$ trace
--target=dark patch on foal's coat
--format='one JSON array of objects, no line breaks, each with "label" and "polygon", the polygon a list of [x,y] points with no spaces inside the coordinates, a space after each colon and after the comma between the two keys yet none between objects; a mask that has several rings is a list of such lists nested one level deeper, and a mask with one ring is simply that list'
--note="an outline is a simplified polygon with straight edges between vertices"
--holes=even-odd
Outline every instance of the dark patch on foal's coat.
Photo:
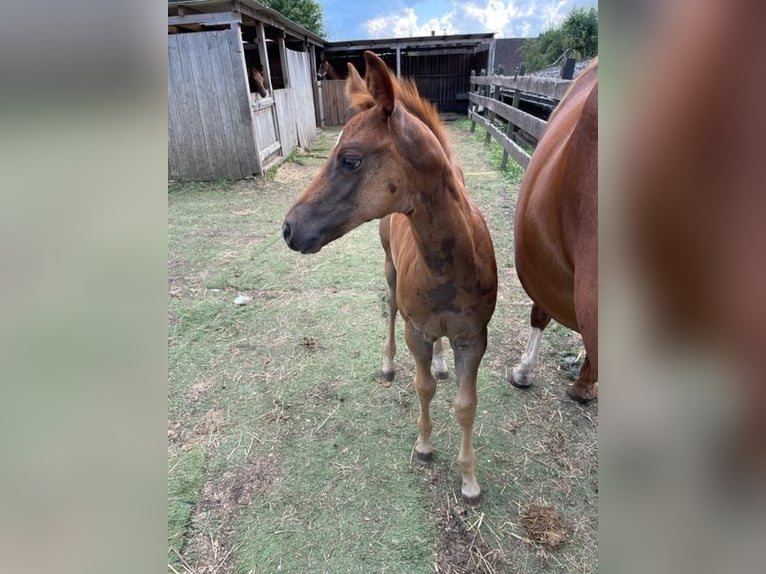
[{"label": "dark patch on foal's coat", "polygon": [[433,310],[437,313],[447,311],[457,313],[459,313],[459,309],[454,303],[457,293],[457,289],[452,283],[444,283],[433,289],[429,293],[429,297],[433,304]]}]

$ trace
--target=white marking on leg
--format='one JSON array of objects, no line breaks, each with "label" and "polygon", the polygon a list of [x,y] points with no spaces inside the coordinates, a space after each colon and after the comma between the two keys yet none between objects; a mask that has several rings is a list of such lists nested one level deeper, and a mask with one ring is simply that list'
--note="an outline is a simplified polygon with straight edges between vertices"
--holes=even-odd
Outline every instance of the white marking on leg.
[{"label": "white marking on leg", "polygon": [[513,369],[512,374],[513,379],[519,386],[527,386],[531,385],[531,381],[532,374],[537,366],[539,347],[542,336],[542,330],[532,326],[526,349],[523,353],[519,364]]},{"label": "white marking on leg", "polygon": [[434,342],[432,360],[432,372],[438,377],[443,378],[448,372],[448,368],[444,356],[442,343],[441,339],[438,339]]}]

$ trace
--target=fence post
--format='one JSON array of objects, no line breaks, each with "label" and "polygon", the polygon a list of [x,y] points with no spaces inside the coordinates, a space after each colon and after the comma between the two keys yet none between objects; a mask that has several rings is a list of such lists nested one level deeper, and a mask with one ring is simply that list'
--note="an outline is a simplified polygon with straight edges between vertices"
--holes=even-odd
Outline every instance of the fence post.
[{"label": "fence post", "polygon": [[[485,97],[489,99],[493,98],[494,87],[491,81],[485,86]],[[488,124],[493,124],[495,114],[489,108],[485,108],[488,110],[487,118]],[[491,135],[488,129],[487,131],[486,129],[484,145],[489,145],[491,141]],[[490,78],[489,74],[485,74],[485,70],[482,68],[482,74],[487,76],[488,80]]]},{"label": "fence post", "polygon": [[[509,137],[512,141],[516,141],[513,135],[520,129],[509,120],[505,131],[505,135]],[[520,95],[520,89],[514,89],[514,94],[512,102],[512,107],[517,108],[519,107]],[[508,157],[508,152],[504,149],[501,162],[501,169],[505,169],[507,165]]]},{"label": "fence post", "polygon": [[[475,133],[476,123],[473,118],[475,113],[477,109],[477,105],[475,102],[471,102],[471,123],[470,132]],[[473,82],[473,78],[475,78],[476,74],[475,70],[471,70],[470,77],[471,75],[471,82],[469,85],[469,97],[475,85]]]}]

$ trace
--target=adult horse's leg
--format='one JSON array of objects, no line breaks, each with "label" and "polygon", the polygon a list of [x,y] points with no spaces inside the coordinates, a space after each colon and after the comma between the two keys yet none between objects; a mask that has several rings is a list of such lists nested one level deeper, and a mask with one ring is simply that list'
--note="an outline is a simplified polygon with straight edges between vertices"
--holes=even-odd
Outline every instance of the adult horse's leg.
[{"label": "adult horse's leg", "polygon": [[395,331],[396,316],[398,311],[396,288],[397,275],[390,251],[390,217],[386,217],[381,220],[379,225],[380,239],[385,252],[385,268],[386,290],[389,314],[389,319],[387,335],[384,350],[384,356],[381,374],[384,381],[389,382],[393,381],[395,375],[394,358],[396,352]]},{"label": "adult horse's leg", "polygon": [[551,319],[535,302],[533,304],[530,316],[531,330],[529,339],[525,350],[518,365],[513,368],[510,383],[519,388],[527,388],[531,386],[532,382],[532,375],[534,370],[537,366],[539,349],[540,342],[542,338],[542,332],[549,323]]},{"label": "adult horse's leg", "polygon": [[436,390],[436,382],[431,373],[431,364],[433,348],[432,342],[425,339],[422,334],[413,327],[410,322],[405,321],[405,339],[416,363],[415,387],[420,401],[420,414],[418,418],[418,427],[419,435],[415,447],[416,455],[421,462],[431,462],[433,454],[433,447],[431,441],[432,424],[430,414],[430,404]]},{"label": "adult horse's leg", "polygon": [[435,377],[443,380],[448,377],[448,370],[443,353],[443,343],[442,338],[438,338],[433,345],[433,349],[432,370]]},{"label": "adult horse's leg", "polygon": [[485,329],[481,335],[466,343],[451,341],[455,358],[455,370],[458,383],[458,390],[454,403],[454,412],[462,430],[461,444],[458,461],[462,476],[462,493],[464,501],[471,506],[478,506],[481,501],[481,490],[475,475],[476,459],[472,443],[472,433],[477,407],[477,376],[479,365],[486,349],[487,334]]},{"label": "adult horse's leg", "polygon": [[586,352],[586,357],[577,380],[567,388],[567,395],[574,400],[582,403],[586,403],[596,398],[598,393],[598,312],[597,289],[597,271],[583,272],[576,270],[574,293],[575,311],[580,332],[582,336]]}]

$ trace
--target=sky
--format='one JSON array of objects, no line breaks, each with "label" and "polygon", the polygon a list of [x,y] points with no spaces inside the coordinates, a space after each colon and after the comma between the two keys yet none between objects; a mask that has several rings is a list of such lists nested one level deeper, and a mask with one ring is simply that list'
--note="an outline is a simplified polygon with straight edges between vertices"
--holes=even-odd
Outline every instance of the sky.
[{"label": "sky", "polygon": [[432,0],[382,0],[378,1],[330,0],[318,0],[323,9],[325,30],[328,41],[387,38],[430,35],[433,30],[437,35],[494,32],[496,38],[511,37],[534,37],[548,28],[561,22],[574,7],[597,7],[597,0],[470,0],[466,1]]}]

